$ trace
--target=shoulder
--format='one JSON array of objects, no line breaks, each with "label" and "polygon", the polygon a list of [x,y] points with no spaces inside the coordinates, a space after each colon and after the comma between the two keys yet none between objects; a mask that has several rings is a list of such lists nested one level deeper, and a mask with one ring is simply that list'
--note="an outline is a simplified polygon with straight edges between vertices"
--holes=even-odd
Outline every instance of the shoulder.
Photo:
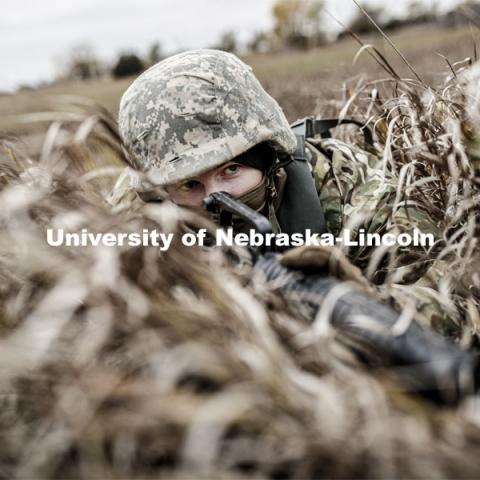
[{"label": "shoulder", "polygon": [[356,145],[332,138],[321,138],[317,139],[308,139],[306,142],[307,148],[310,153],[312,165],[318,174],[326,173],[331,168],[338,170],[345,168],[349,171],[362,169],[366,173],[372,174],[382,167],[381,159],[377,156]]},{"label": "shoulder", "polygon": [[319,188],[333,182],[334,186],[342,191],[350,191],[356,188],[363,191],[367,186],[369,190],[376,189],[381,185],[383,189],[392,190],[395,184],[394,177],[389,170],[385,168],[382,158],[365,150],[357,145],[349,144],[340,140],[331,138],[323,139],[309,139],[306,143],[316,182]]},{"label": "shoulder", "polygon": [[381,210],[383,219],[385,212],[379,207],[388,203],[389,197],[395,193],[397,183],[393,175],[385,168],[381,157],[368,152],[360,147],[336,139],[329,138],[325,139],[308,139],[308,149],[311,153],[314,175],[320,202],[325,213],[328,229],[336,234],[344,227],[349,218],[359,217],[364,218],[366,223]]}]

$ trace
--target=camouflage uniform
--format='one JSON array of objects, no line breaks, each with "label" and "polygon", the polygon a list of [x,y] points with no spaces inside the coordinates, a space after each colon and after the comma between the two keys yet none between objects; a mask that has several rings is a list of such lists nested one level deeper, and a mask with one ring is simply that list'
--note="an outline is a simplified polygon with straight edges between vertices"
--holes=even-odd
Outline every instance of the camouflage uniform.
[{"label": "camouflage uniform", "polygon": [[[196,176],[231,160],[259,143],[266,142],[276,151],[279,158],[292,157],[298,142],[277,102],[265,92],[250,68],[233,55],[213,50],[197,50],[176,55],[155,65],[141,75],[124,94],[121,101],[119,117],[120,131],[134,167],[144,173],[141,177],[131,170],[121,178],[110,200],[116,205],[129,204],[132,189],[144,193],[153,188]],[[398,178],[376,157],[337,140],[329,139],[310,139],[307,144],[311,153],[320,202],[324,212],[328,231],[337,235],[344,227],[363,227],[367,233],[410,232],[414,227],[439,239],[442,235],[427,213],[398,202]],[[452,323],[445,318],[452,313],[443,305],[437,292],[438,276],[442,274],[440,263],[428,262],[424,251],[409,248],[378,256],[366,246],[348,251],[351,261],[368,273],[370,258],[380,259],[370,278],[379,285],[387,279],[388,283],[381,287],[387,298],[393,298],[403,307],[412,296],[425,322],[441,328]],[[398,277],[392,282],[392,271]]]},{"label": "camouflage uniform", "polygon": [[[436,244],[442,241],[442,230],[435,222],[429,213],[416,204],[411,204],[403,198],[403,192],[399,188],[399,179],[397,174],[386,168],[382,160],[366,151],[336,139],[309,139],[308,146],[313,156],[312,161],[319,197],[325,216],[328,231],[337,236],[343,228],[351,228],[355,234],[361,228],[367,233],[392,233],[396,236],[402,232],[411,233],[415,228],[424,233],[432,233]],[[434,259],[434,252],[429,252],[423,247],[398,247],[380,253],[380,247],[359,246],[349,250],[348,255],[353,264],[361,268],[378,287],[386,299],[393,299],[401,308],[413,300],[419,319],[444,334],[454,336],[458,334],[461,314],[453,303],[439,293],[439,283],[446,270],[447,262]],[[375,268],[369,272],[369,264],[375,260]]]}]

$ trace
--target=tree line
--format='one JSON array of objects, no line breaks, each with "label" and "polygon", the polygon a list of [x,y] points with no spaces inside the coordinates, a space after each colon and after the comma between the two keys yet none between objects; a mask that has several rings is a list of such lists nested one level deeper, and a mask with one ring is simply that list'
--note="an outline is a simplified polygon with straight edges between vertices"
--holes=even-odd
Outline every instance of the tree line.
[{"label": "tree line", "polygon": [[[389,16],[386,6],[372,6],[365,3],[344,27],[334,36],[325,29],[325,0],[277,0],[272,7],[273,25],[271,29],[255,33],[246,45],[241,46],[234,31],[224,32],[216,43],[209,47],[231,52],[276,52],[286,50],[304,50],[321,46],[351,33],[364,34],[377,30],[373,22],[387,32],[408,25],[432,22],[440,22],[447,26],[452,26],[452,19],[457,24],[469,20],[469,15],[480,16],[479,4],[471,0],[467,0],[450,12],[441,16],[434,4],[427,5],[423,0],[411,0],[405,15],[400,18]],[[159,42],[155,42],[143,56],[132,50],[121,52],[111,65],[104,64],[95,55],[89,46],[80,46],[72,50],[62,76],[64,78],[86,80],[110,73],[115,79],[135,75],[166,57]]]}]

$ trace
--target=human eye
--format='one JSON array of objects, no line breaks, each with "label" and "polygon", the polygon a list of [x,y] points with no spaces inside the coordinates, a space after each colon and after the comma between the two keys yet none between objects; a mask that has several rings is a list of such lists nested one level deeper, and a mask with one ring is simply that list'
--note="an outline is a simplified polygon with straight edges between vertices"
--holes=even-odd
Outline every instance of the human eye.
[{"label": "human eye", "polygon": [[242,166],[240,164],[236,163],[232,163],[232,164],[227,165],[224,169],[222,173],[227,176],[231,176],[236,174],[240,170]]},{"label": "human eye", "polygon": [[182,183],[176,187],[177,192],[178,191],[185,192],[190,192],[194,190],[199,184],[199,182],[195,180],[190,180]]}]

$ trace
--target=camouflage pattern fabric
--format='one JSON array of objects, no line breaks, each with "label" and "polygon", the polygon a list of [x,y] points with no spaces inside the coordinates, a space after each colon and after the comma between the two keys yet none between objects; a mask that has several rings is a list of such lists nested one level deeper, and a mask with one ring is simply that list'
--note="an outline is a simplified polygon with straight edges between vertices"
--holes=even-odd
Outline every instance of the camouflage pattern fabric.
[{"label": "camouflage pattern fabric", "polygon": [[215,50],[193,50],[170,57],[155,65],[139,76],[127,90],[121,99],[119,115],[119,129],[133,165],[147,174],[148,178],[155,186],[178,182],[201,174],[228,161],[262,142],[268,142],[280,155],[290,155],[296,150],[296,139],[278,103],[267,94],[249,67],[232,54]]},{"label": "camouflage pattern fabric", "polygon": [[[389,169],[381,159],[359,148],[336,139],[309,139],[307,146],[313,157],[314,174],[320,201],[324,212],[328,231],[338,236],[344,228],[351,229],[354,240],[360,228],[367,233],[392,233],[396,236],[405,232],[412,233],[415,227],[424,233],[432,233],[436,242],[442,242],[442,232],[427,212],[406,197],[401,187],[401,179]],[[460,309],[439,293],[439,284],[446,270],[447,262],[434,260],[434,255],[423,247],[391,247],[382,252],[380,247],[359,246],[350,248],[347,252],[352,263],[360,268],[376,284],[383,295],[402,307],[413,303],[420,320],[447,335],[454,335],[458,329]]]}]

